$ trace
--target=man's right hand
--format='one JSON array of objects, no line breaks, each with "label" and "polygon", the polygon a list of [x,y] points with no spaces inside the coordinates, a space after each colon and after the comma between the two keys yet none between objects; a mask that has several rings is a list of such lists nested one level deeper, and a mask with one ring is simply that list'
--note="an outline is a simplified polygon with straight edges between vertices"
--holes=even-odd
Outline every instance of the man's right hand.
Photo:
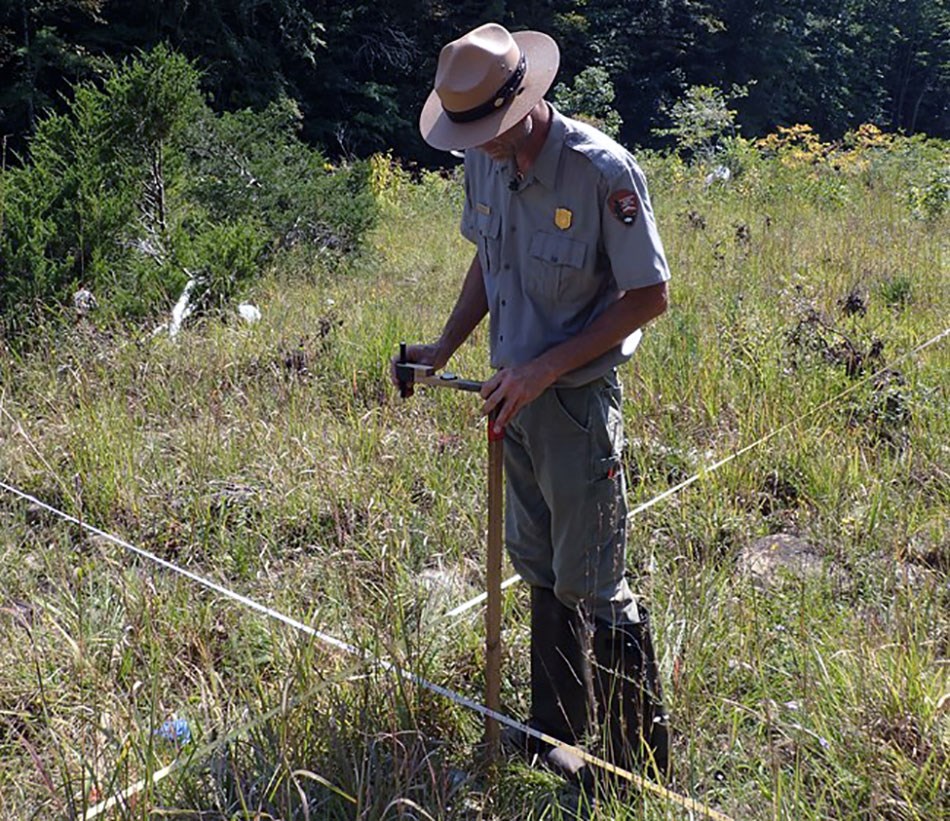
[{"label": "man's right hand", "polygon": [[[406,362],[427,365],[439,370],[445,366],[447,360],[440,358],[438,344],[416,344],[406,346]],[[401,361],[398,354],[392,357],[390,365],[390,375],[392,384],[397,389],[401,388],[396,371],[396,365]],[[410,384],[406,395],[410,396],[414,393]]]}]

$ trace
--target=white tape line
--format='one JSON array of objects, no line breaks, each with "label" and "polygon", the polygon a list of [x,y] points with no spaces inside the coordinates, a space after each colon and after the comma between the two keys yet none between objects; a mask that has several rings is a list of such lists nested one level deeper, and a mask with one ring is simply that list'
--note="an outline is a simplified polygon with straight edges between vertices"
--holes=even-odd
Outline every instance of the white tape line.
[{"label": "white tape line", "polygon": [[155,784],[177,769],[180,765],[177,759],[170,764],[157,771],[146,778],[134,783],[119,793],[87,810],[82,817],[83,821],[89,821],[117,806],[126,802],[144,790],[150,784]]},{"label": "white tape line", "polygon": [[[487,600],[487,593],[482,593],[471,600],[444,614],[445,618],[451,618],[461,614],[470,609]],[[520,575],[516,574],[501,583],[501,590],[506,589],[521,580]]]}]

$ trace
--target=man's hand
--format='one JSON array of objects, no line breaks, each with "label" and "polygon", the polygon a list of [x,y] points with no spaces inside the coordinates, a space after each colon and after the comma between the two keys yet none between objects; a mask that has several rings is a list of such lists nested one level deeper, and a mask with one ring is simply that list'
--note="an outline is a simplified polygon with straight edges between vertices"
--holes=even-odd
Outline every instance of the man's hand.
[{"label": "man's hand", "polygon": [[536,398],[561,376],[592,361],[623,341],[626,337],[666,310],[668,301],[666,282],[628,291],[601,314],[582,332],[549,349],[535,359],[521,365],[499,370],[491,379],[484,383],[481,394],[486,401],[482,412],[486,414],[497,408],[498,412],[495,429],[498,434],[521,408]]},{"label": "man's hand", "polygon": [[[438,344],[416,344],[407,346],[406,353],[406,362],[433,366],[437,371],[445,366],[445,360],[441,359]],[[393,386],[399,390],[400,384],[397,377],[396,366],[400,359],[398,354],[392,357],[390,365],[390,375]],[[413,387],[409,385],[407,396],[413,395]]]},{"label": "man's hand", "polygon": [[494,426],[495,433],[499,434],[520,409],[541,395],[555,380],[555,376],[540,364],[537,359],[525,364],[510,368],[501,369],[485,382],[480,393],[485,402],[482,411],[486,416],[496,409],[498,413]]}]

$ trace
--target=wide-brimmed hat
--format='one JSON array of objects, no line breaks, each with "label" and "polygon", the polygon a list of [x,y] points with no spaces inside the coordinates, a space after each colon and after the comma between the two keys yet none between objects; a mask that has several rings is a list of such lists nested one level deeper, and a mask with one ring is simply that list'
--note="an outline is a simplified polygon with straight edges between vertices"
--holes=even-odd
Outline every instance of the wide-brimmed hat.
[{"label": "wide-brimmed hat", "polygon": [[499,24],[488,22],[445,46],[440,53],[434,87],[421,112],[419,123],[421,134],[428,144],[442,150],[459,150],[481,145],[509,129],[526,116],[543,97],[552,84],[559,65],[559,51],[554,39],[540,32],[525,31],[512,34]]}]

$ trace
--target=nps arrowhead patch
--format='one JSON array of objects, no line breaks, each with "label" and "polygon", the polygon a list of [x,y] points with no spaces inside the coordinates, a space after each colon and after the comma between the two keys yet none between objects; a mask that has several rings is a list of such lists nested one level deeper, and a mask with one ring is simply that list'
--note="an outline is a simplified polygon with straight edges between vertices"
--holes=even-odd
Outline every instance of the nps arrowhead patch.
[{"label": "nps arrowhead patch", "polygon": [[635,191],[627,190],[619,190],[610,194],[608,200],[608,204],[610,211],[619,221],[628,226],[634,224],[639,213],[640,205],[638,196]]}]

